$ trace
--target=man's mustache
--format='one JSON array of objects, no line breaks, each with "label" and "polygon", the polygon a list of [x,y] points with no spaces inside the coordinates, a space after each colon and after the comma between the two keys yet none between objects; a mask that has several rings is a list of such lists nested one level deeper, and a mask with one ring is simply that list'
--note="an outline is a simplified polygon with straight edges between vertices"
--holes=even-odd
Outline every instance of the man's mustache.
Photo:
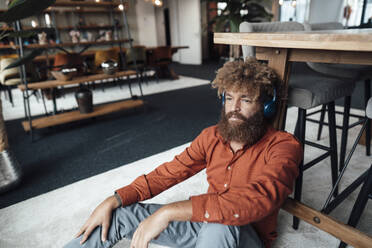
[{"label": "man's mustache", "polygon": [[226,118],[229,119],[232,117],[245,121],[248,121],[248,119],[241,114],[235,111],[231,111],[233,112],[230,112],[226,114]]}]

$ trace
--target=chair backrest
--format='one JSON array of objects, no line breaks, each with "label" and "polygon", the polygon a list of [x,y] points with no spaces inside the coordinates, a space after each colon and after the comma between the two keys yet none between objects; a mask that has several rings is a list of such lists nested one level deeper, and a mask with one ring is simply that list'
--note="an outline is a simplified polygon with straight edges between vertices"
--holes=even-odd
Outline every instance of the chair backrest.
[{"label": "chair backrest", "polygon": [[[258,23],[242,22],[239,27],[239,31],[242,32],[257,32],[261,33],[268,32],[268,33],[273,32],[278,32],[299,31],[304,31],[304,27],[303,24],[296,22],[264,22]],[[244,58],[249,57],[255,57],[255,47],[249,46],[242,46],[243,56]]]},{"label": "chair backrest", "polygon": [[370,119],[372,119],[372,97],[371,97],[368,102],[366,108],[366,116]]},{"label": "chair backrest", "polygon": [[337,30],[344,29],[344,27],[342,23],[338,22],[326,22],[322,23],[314,23],[312,24],[308,23],[304,23],[305,32],[306,31],[313,31],[330,30]]},{"label": "chair backrest", "polygon": [[[313,70],[319,72],[328,76],[353,79],[358,77],[359,73],[359,69],[365,68],[365,66],[355,65],[333,64],[307,62],[307,65]],[[315,31],[336,30],[340,30],[344,29],[343,24],[339,22],[327,22],[323,23],[316,23],[312,24],[306,23],[304,25],[306,31]]]},{"label": "chair backrest", "polygon": [[16,78],[20,78],[20,72],[19,67],[15,67],[8,69],[4,69],[11,64],[17,60],[14,58],[2,58],[0,62],[0,80],[2,84],[5,84],[5,81],[9,79]]},{"label": "chair backrest", "polygon": [[136,47],[128,48],[126,51],[126,63],[129,67],[134,65],[134,61],[136,61],[136,65],[139,66],[144,66],[146,63],[147,59],[146,52],[146,48],[143,46],[134,46]]},{"label": "chair backrest", "polygon": [[104,50],[97,50],[95,53],[95,55],[94,64],[96,68],[99,68],[102,63],[108,60],[113,60],[119,63],[119,58],[120,48],[118,47],[114,47]]}]

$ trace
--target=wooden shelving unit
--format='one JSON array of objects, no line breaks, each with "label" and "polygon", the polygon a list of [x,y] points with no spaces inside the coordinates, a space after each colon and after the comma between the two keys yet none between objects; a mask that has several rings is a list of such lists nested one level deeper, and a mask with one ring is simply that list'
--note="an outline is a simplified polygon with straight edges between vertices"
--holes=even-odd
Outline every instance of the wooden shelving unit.
[{"label": "wooden shelving unit", "polygon": [[[71,26],[59,27],[56,29],[63,30],[69,30],[76,29],[81,30],[98,29],[114,29],[115,27],[111,25],[86,25],[82,26]],[[122,28],[122,25],[120,25],[116,27],[118,28]]]},{"label": "wooden shelving unit", "polygon": [[[38,44],[34,44],[19,46],[9,45],[1,46],[0,50],[11,49],[19,49],[22,55],[24,49],[49,49],[71,47],[97,46],[128,43],[132,48],[132,42],[125,11],[119,10],[120,1],[105,2],[83,1],[57,0],[54,5],[43,11],[43,13],[50,13],[50,17],[57,40],[61,40],[60,31],[66,32],[73,29],[86,30],[113,30],[118,33],[118,29],[122,29],[122,38],[126,33],[129,38],[125,39],[81,42],[77,43],[67,42],[63,42],[59,44],[48,44],[42,45]],[[47,116],[39,118],[33,117],[31,112],[29,98],[29,90],[38,90],[53,89],[69,85],[80,85],[85,83],[105,80],[110,79],[120,79],[135,75],[140,87],[141,95],[143,95],[141,84],[137,71],[120,71],[112,75],[98,74],[79,77],[69,81],[51,80],[28,84],[25,79],[23,84],[17,86],[23,93],[24,98],[25,116],[27,120],[22,122],[23,127],[25,131],[30,131],[32,140],[33,130],[62,124],[103,115],[111,113],[140,107],[144,105],[143,100],[126,100],[94,106],[93,112],[88,114],[83,114],[76,110],[60,113],[57,108],[56,94],[54,90],[51,91],[54,110],[52,116]],[[108,24],[102,25],[90,24],[74,26],[70,21],[62,25],[58,25],[56,19],[56,15],[62,15],[72,13],[71,18],[75,19],[79,18],[79,23],[86,22],[82,14],[89,13],[105,13],[110,20]],[[53,59],[53,55],[37,56],[36,61],[49,60]],[[116,18],[114,14],[118,14],[122,15],[122,24],[115,26]],[[95,54],[91,51],[86,51],[83,56],[92,56]],[[27,27],[22,30],[36,30],[41,28],[35,28]],[[124,3],[124,9],[127,9],[129,3]],[[129,85],[130,94],[132,95],[131,86],[131,81]],[[70,18],[70,14],[62,17],[66,18]],[[120,33],[115,34],[120,38]]]},{"label": "wooden shelving unit", "polygon": [[[59,9],[51,7],[52,8],[47,9],[41,12],[44,13],[58,12],[61,13],[70,13],[87,14],[106,13],[107,13],[107,10],[105,9],[87,9],[83,8],[73,9]],[[118,9],[114,9],[116,10],[111,10],[115,13],[121,13],[122,11]],[[5,12],[7,10],[1,9],[0,12],[1,13]]]},{"label": "wooden shelving unit", "polygon": [[[57,27],[58,30],[67,30],[76,29],[80,30],[99,29],[112,29],[116,28],[112,25],[85,25],[83,26],[67,26]],[[41,27],[34,28],[32,27],[24,27],[23,30],[28,31],[41,32],[45,30],[55,30],[55,28]],[[1,31],[5,30],[10,31],[14,31],[14,28],[8,27],[6,28],[0,28]],[[123,27],[122,25],[118,25],[117,28],[121,28]]]},{"label": "wooden shelving unit", "polygon": [[[144,101],[139,99],[137,100],[126,100],[118,102],[105,104],[97,106],[94,106],[93,112],[86,114],[82,114],[77,110],[46,117],[36,118],[32,120],[32,129],[39,129],[59,125],[81,120],[95,117],[104,115],[115,112],[128,110],[130,109],[139,108],[144,106]],[[29,121],[23,121],[22,125],[25,131],[29,131],[31,130]]]},{"label": "wooden shelving unit", "polygon": [[[34,49],[43,48],[50,49],[60,47],[74,47],[78,46],[95,45],[106,45],[122,43],[129,42],[129,40],[127,39],[119,39],[121,40],[101,41],[95,41],[81,42],[77,43],[67,42],[59,44],[44,44],[46,45],[34,44],[26,45],[25,44],[24,49]],[[0,51],[2,49],[19,49],[19,46],[4,45],[0,47]]]},{"label": "wooden shelving unit", "polygon": [[52,6],[59,7],[73,7],[77,6],[86,7],[116,7],[121,4],[120,3],[115,1],[111,2],[99,2],[81,1],[73,1],[63,0],[59,1],[57,0],[55,4]]}]

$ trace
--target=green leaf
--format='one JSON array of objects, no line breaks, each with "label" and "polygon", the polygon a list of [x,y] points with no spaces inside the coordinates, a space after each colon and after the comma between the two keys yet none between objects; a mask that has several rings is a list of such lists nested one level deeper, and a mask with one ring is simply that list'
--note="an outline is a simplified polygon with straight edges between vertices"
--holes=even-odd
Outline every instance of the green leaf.
[{"label": "green leaf", "polygon": [[28,38],[34,35],[36,35],[36,32],[30,31],[19,31],[15,32],[12,32],[7,34],[6,36],[12,38],[20,37],[23,38]]},{"label": "green leaf", "polygon": [[17,5],[21,4],[27,0],[14,0],[10,2],[8,6],[8,9],[15,7]]},{"label": "green leaf", "polygon": [[21,58],[19,58],[14,62],[6,67],[5,70],[11,68],[20,66],[29,62],[37,56],[41,54],[44,50],[45,49],[35,49],[37,50],[33,50],[32,52],[25,56]]},{"label": "green leaf", "polygon": [[9,6],[8,10],[0,15],[0,22],[4,22],[9,23],[22,19],[35,15],[39,14],[42,11],[51,5],[55,3],[56,0],[14,0]]}]

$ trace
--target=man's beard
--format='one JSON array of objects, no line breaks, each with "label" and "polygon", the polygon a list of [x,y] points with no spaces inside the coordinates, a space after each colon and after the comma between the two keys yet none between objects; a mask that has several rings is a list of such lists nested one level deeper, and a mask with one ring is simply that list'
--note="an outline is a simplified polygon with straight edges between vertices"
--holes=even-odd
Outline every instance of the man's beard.
[{"label": "man's beard", "polygon": [[[245,145],[249,147],[253,145],[261,139],[266,132],[267,126],[265,122],[265,118],[262,111],[257,112],[249,118],[244,117],[239,113],[235,111],[233,112],[225,113],[224,107],[221,112],[221,118],[217,126],[219,132],[222,137],[227,141],[232,141],[244,143]],[[234,123],[229,122],[229,119],[233,116],[236,118],[241,120],[240,122]]]}]

